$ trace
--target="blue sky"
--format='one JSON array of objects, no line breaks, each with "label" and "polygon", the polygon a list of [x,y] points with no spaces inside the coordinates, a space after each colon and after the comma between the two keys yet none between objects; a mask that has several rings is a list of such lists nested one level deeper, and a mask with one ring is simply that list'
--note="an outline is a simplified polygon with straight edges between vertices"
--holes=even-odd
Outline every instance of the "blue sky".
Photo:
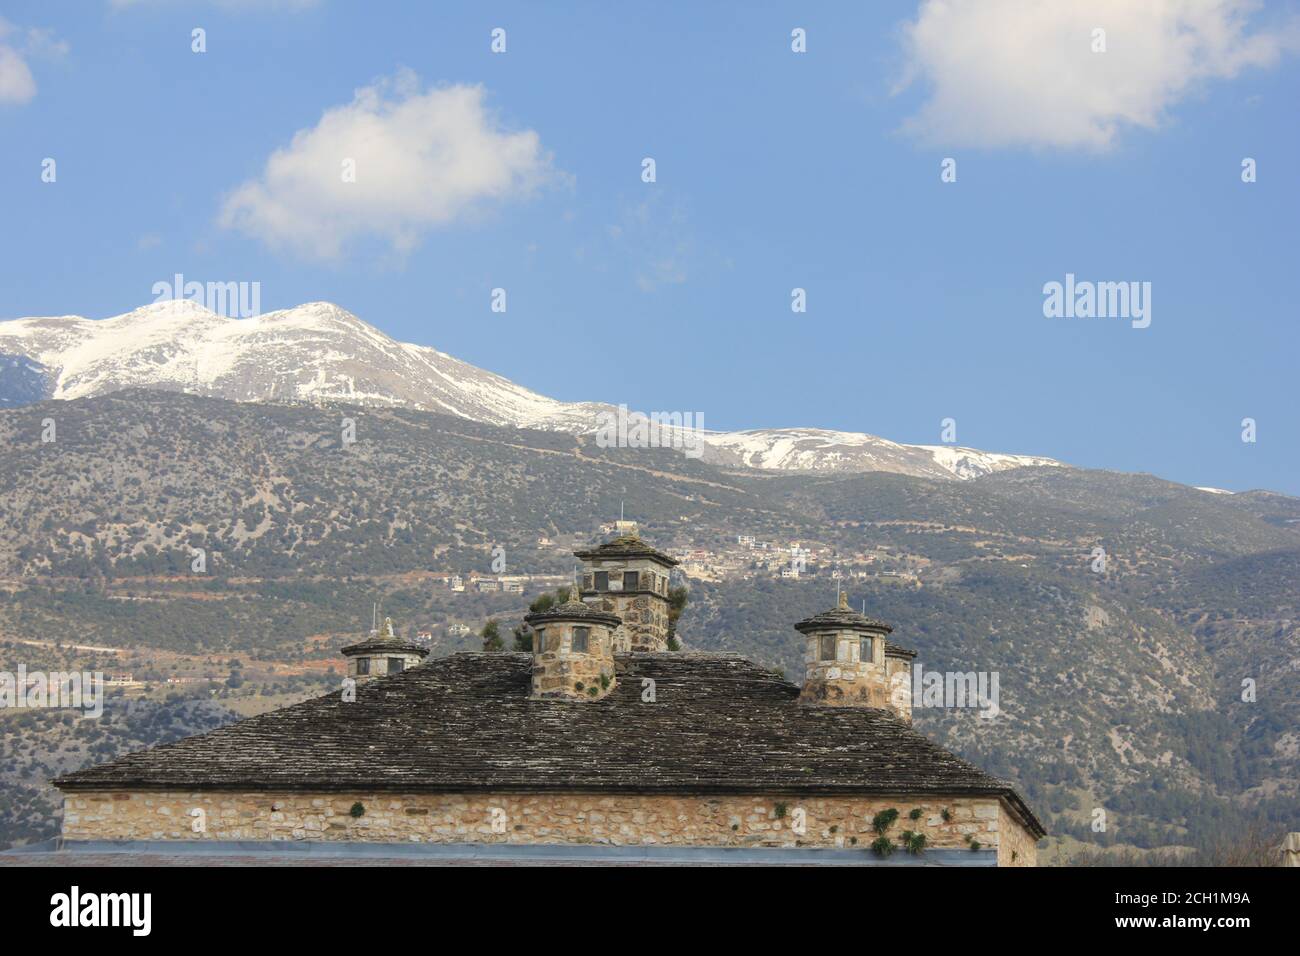
[{"label": "blue sky", "polygon": [[[625,402],[633,409],[699,411],[710,429],[805,425],[869,432],[900,441],[939,443],[942,418],[956,418],[958,443],[1238,490],[1260,487],[1300,494],[1296,381],[1300,58],[1294,4],[1210,3],[1136,11],[1130,3],[1050,4],[1031,14],[996,0],[975,4],[779,4],[491,4],[100,0],[56,5],[5,1],[0,18],[0,318],[72,313],[104,318],[153,301],[152,285],[179,272],[194,280],[259,281],[264,311],[320,299],[338,303],[397,338],[434,346],[559,399]],[[1135,330],[1127,320],[1045,318],[1042,286],[1069,273],[1082,280],[1151,282],[1151,327]],[[358,151],[364,191],[295,185],[295,170],[335,164],[340,151]],[[507,313],[489,310],[494,287],[507,289]],[[790,311],[794,287],[807,289],[807,313]],[[943,158],[957,160],[957,182],[940,182]],[[807,53],[791,51],[792,28],[806,29]],[[1241,182],[1242,158],[1257,161],[1257,182]],[[506,53],[489,50],[494,27],[506,29]],[[41,182],[43,158],[57,160],[57,182]],[[1257,420],[1258,441],[1240,440],[1244,417]],[[656,183],[642,182],[642,158],[656,159]],[[205,29],[207,52],[191,52],[193,28]],[[279,149],[289,178],[267,164]]]}]

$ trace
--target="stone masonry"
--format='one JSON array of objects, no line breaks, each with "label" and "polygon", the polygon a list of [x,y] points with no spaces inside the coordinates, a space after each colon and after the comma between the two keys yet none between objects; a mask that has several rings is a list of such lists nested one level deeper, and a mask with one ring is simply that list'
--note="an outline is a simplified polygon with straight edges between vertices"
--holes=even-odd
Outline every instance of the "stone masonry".
[{"label": "stone masonry", "polygon": [[1036,861],[1035,840],[997,797],[882,797],[771,795],[619,795],[604,793],[460,793],[454,794],[197,792],[151,791],[68,793],[64,806],[63,836],[69,840],[304,840],[390,842],[635,845],[861,848],[866,853],[878,836],[871,822],[878,812],[894,808],[899,814],[885,833],[896,843],[904,830],[925,834],[929,848],[970,850],[974,840],[1002,866],[1034,866]]},{"label": "stone masonry", "polygon": [[892,629],[888,625],[850,611],[845,596],[841,593],[837,608],[794,625],[805,637],[805,678],[800,699],[808,703],[826,706],[872,707],[890,711],[911,724],[911,651],[890,644],[886,638]]},{"label": "stone masonry", "polygon": [[573,629],[579,625],[565,622],[549,624],[535,636],[535,650],[532,683],[533,695],[539,697],[562,697],[598,699],[607,695],[616,684],[615,668],[611,648],[613,631],[600,627],[589,627],[589,653],[573,652]]},{"label": "stone masonry", "polygon": [[614,656],[615,633],[621,622],[618,617],[591,609],[574,595],[566,602],[547,611],[527,615],[525,620],[534,632],[532,671],[532,697],[599,699],[612,692],[617,683]]},{"label": "stone masonry", "polygon": [[678,562],[647,545],[634,535],[626,535],[592,550],[574,552],[583,562],[580,594],[592,607],[619,617],[623,623],[615,635],[615,651],[655,652],[666,650],[668,643],[670,570]]}]

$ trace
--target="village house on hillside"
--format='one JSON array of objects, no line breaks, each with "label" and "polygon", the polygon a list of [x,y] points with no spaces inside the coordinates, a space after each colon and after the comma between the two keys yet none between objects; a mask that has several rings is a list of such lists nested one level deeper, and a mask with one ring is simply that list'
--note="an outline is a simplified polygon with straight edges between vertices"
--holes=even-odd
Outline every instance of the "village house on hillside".
[{"label": "village house on hillside", "polygon": [[63,834],[66,841],[327,841],[432,845],[496,845],[504,852],[557,845],[585,847],[593,859],[629,847],[652,848],[665,859],[766,859],[873,864],[1033,865],[1044,828],[1014,788],[950,753],[911,727],[911,695],[890,690],[908,686],[913,652],[890,641],[891,626],[840,606],[795,624],[806,645],[806,673],[801,687],[738,656],[668,652],[669,574],[677,562],[631,533],[577,554],[583,563],[581,582],[569,601],[527,618],[535,636],[532,653],[462,653],[422,663],[426,648],[397,639],[390,622],[345,650],[350,678],[343,691],[247,719],[215,731],[129,755],[55,780],[65,795]]}]

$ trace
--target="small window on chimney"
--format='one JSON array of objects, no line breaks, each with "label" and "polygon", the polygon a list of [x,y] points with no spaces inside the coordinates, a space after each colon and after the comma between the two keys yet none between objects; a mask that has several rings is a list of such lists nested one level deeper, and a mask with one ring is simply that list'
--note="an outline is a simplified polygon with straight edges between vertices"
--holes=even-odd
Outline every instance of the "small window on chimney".
[{"label": "small window on chimney", "polygon": [[639,589],[639,572],[633,571],[626,571],[623,576],[623,590],[627,591]]},{"label": "small window on chimney", "polygon": [[603,571],[595,572],[595,589],[598,591],[609,591],[609,576],[608,572]]},{"label": "small window on chimney", "polygon": [[393,674],[398,673],[404,670],[405,662],[403,658],[388,658],[388,673]]},{"label": "small window on chimney", "polygon": [[860,661],[865,662],[874,662],[874,640],[870,637],[862,637],[860,640]]},{"label": "small window on chimney", "polygon": [[824,661],[827,660],[834,660],[836,657],[836,639],[835,635],[823,635],[820,640],[820,659]]},{"label": "small window on chimney", "polygon": [[542,653],[545,649],[545,628],[540,628],[536,630],[535,652]]},{"label": "small window on chimney", "polygon": [[370,660],[367,658],[358,658],[356,662],[356,671],[357,675],[362,676],[369,675],[370,671]]},{"label": "small window on chimney", "polygon": [[587,653],[589,645],[589,633],[590,629],[586,627],[576,627],[573,629],[572,642],[572,651],[579,653]]}]

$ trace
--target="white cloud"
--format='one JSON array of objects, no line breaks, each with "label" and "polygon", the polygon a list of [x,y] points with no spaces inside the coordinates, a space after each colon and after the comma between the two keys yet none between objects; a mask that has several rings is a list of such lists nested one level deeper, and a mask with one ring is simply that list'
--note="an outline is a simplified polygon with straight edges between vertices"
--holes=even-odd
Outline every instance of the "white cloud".
[{"label": "white cloud", "polygon": [[665,285],[678,285],[686,282],[688,277],[685,267],[685,254],[690,251],[685,243],[674,250],[674,255],[646,263],[646,267],[637,277],[637,286],[640,291],[650,294]]},{"label": "white cloud", "polygon": [[[905,121],[903,130],[930,144],[1107,149],[1125,126],[1156,128],[1170,107],[1204,80],[1233,78],[1245,68],[1270,66],[1298,45],[1294,20],[1279,28],[1248,31],[1247,20],[1258,4],[1247,0],[924,0],[916,19],[903,27],[907,71],[900,89],[922,80],[930,94],[918,113]],[[1093,53],[1093,30],[1105,30],[1106,53]]]},{"label": "white cloud", "polygon": [[53,58],[67,53],[67,44],[55,39],[51,31],[35,28],[23,31],[0,16],[0,104],[8,103],[21,105],[31,101],[35,97],[37,90],[35,79],[27,61],[29,57]]},{"label": "white cloud", "polygon": [[31,71],[23,57],[15,49],[0,43],[0,103],[23,104],[30,101],[36,94],[36,86]]},{"label": "white cloud", "polygon": [[[409,251],[427,230],[461,219],[488,203],[526,197],[555,174],[536,131],[505,131],[486,108],[482,86],[457,85],[421,91],[415,74],[403,70],[397,77],[357,90],[352,103],[327,110],[317,125],[297,132],[288,146],[271,154],[260,177],[240,185],[224,200],[220,223],[304,256],[330,259],[340,254],[351,239],[369,236],[387,240],[398,253]],[[355,162],[355,182],[343,181],[344,160]]]}]

